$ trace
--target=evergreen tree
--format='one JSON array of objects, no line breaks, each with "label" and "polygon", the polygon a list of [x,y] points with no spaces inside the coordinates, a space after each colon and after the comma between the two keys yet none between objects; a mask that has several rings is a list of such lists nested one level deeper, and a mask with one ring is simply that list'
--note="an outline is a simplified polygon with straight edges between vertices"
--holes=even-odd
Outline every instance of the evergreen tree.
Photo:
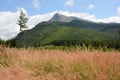
[{"label": "evergreen tree", "polygon": [[18,24],[20,27],[20,31],[23,31],[24,28],[28,28],[26,25],[26,24],[28,20],[28,18],[27,18],[25,13],[21,10],[21,11],[17,25]]}]

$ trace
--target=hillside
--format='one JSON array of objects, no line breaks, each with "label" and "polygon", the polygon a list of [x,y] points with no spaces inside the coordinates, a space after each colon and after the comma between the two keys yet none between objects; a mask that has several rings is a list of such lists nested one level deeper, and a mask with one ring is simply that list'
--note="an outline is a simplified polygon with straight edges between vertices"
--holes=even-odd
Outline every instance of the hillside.
[{"label": "hillside", "polygon": [[52,19],[48,20],[50,21],[40,23],[36,25],[33,29],[24,31],[18,34],[16,38],[15,37],[16,46],[21,47],[30,47],[34,46],[49,45],[68,45],[83,44],[81,43],[88,41],[86,42],[103,41],[114,41],[118,40],[118,29],[120,28],[120,24],[116,23],[97,23],[90,21],[85,20],[74,17],[67,17],[63,15],[57,14],[55,14]]}]

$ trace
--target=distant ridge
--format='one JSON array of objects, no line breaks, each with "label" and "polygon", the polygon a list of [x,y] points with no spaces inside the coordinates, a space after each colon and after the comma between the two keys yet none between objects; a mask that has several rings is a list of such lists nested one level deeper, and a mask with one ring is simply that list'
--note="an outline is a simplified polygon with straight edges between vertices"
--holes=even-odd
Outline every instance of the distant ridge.
[{"label": "distant ridge", "polygon": [[68,17],[58,13],[54,13],[56,14],[48,21],[53,22],[69,22],[73,20],[79,20],[79,18],[75,17]]}]

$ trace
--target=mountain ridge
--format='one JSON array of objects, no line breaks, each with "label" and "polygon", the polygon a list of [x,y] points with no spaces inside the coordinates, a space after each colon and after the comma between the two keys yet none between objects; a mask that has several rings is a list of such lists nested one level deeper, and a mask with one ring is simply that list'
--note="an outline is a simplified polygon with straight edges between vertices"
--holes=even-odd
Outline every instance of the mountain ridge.
[{"label": "mountain ridge", "polygon": [[111,23],[101,22],[95,22],[90,20],[84,19],[74,16],[66,16],[62,14],[58,13],[55,13],[52,17],[52,18],[47,21],[54,22],[69,22],[75,20],[79,20],[88,22],[97,23],[101,23],[101,24],[103,23],[108,24],[112,24],[110,23],[115,24],[120,24],[120,23],[110,22]]},{"label": "mountain ridge", "polygon": [[[120,28],[120,24],[116,23],[97,23],[89,21],[83,19],[73,18],[58,14],[55,14],[49,21],[43,22],[36,25],[33,29],[24,31],[18,34],[15,39],[16,45],[19,47],[29,47],[36,46],[49,45],[68,44],[81,44],[87,41],[88,42],[90,42],[99,41],[97,42],[109,40],[112,41],[117,40],[118,36],[118,29]],[[65,20],[70,20],[68,21],[63,21]]]},{"label": "mountain ridge", "polygon": [[87,20],[73,16],[66,16],[59,13],[55,13],[51,19],[48,21],[53,22],[69,22],[75,20],[80,20],[92,22],[92,21]]}]

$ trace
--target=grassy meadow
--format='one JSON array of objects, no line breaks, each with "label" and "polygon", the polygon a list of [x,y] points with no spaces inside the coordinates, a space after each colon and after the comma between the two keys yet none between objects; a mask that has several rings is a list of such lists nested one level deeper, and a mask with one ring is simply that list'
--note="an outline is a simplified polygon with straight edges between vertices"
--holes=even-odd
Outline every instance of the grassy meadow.
[{"label": "grassy meadow", "polygon": [[82,50],[78,49],[71,51],[68,50],[64,51],[57,49],[50,50],[48,49],[36,49],[30,48],[26,49],[22,48],[19,49],[15,48],[9,48],[2,46],[0,46],[0,80],[120,80],[120,52],[118,51],[113,50],[111,51],[93,50]]}]

